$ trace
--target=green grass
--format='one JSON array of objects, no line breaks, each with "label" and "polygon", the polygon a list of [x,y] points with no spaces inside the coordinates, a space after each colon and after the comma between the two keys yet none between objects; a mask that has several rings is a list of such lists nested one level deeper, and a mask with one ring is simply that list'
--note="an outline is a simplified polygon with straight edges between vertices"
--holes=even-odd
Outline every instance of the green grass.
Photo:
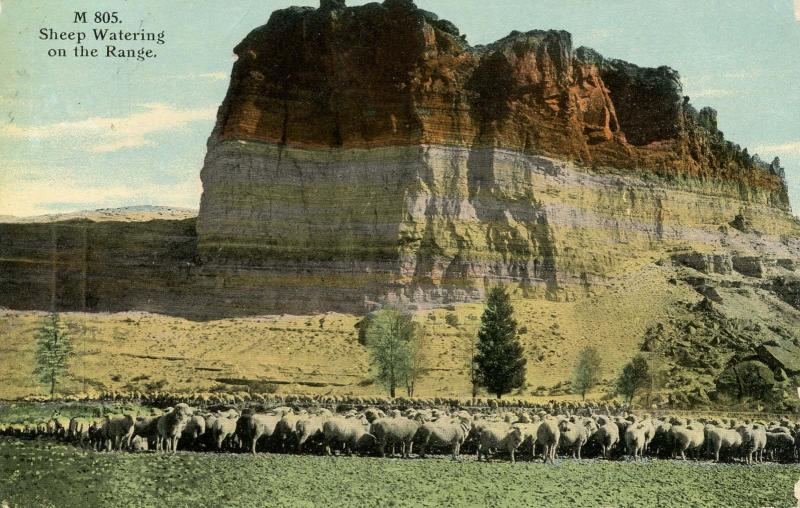
[{"label": "green grass", "polygon": [[512,465],[506,462],[478,463],[471,459],[457,464],[447,459],[395,459],[268,455],[248,455],[181,453],[171,456],[157,454],[97,453],[45,441],[20,441],[0,437],[0,501],[6,500],[13,506],[193,506],[461,506],[763,506],[794,507],[793,486],[800,477],[800,465],[772,465],[748,466],[654,461],[639,463],[564,460],[555,465],[522,462]]}]

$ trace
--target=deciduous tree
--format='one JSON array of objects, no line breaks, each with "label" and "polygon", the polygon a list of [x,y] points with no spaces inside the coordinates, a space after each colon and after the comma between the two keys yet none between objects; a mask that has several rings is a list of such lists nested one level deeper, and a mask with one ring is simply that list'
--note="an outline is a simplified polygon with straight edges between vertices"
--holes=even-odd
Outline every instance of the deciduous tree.
[{"label": "deciduous tree", "polygon": [[599,352],[593,347],[588,347],[579,352],[573,372],[572,379],[572,391],[581,395],[582,399],[585,400],[585,396],[588,391],[598,383],[600,375],[602,362]]}]

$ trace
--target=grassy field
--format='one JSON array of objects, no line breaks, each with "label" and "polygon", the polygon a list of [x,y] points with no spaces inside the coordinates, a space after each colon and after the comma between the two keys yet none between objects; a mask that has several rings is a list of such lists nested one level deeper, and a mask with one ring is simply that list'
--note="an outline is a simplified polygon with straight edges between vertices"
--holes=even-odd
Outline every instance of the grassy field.
[{"label": "grassy field", "polygon": [[445,459],[395,459],[270,455],[178,453],[174,456],[152,454],[98,453],[44,441],[19,441],[0,438],[0,500],[20,507],[45,506],[193,506],[362,506],[631,506],[794,507],[793,486],[800,477],[800,465],[774,465],[748,466],[656,461],[638,463],[564,460],[554,465],[522,462],[512,465],[506,462],[478,463],[471,459],[458,463]]},{"label": "grassy field", "polygon": [[[64,394],[96,393],[104,391],[145,392],[233,392],[266,386],[281,393],[369,396],[386,395],[386,389],[373,381],[367,349],[358,342],[357,327],[361,316],[332,313],[313,315],[272,315],[198,322],[175,317],[137,312],[117,313],[64,313],[61,321],[73,328],[73,341],[77,353],[58,391]],[[610,280],[607,287],[596,286],[565,301],[556,302],[540,298],[526,298],[518,291],[512,296],[527,361],[527,385],[509,397],[543,401],[579,397],[565,394],[564,383],[570,379],[577,353],[586,346],[596,346],[603,353],[602,384],[588,397],[598,399],[609,391],[623,364],[637,353],[648,329],[660,325],[673,332],[679,344],[684,330],[698,318],[691,309],[703,297],[690,286],[674,279],[699,273],[651,263]],[[448,308],[417,310],[415,319],[426,327],[428,372],[418,381],[415,396],[468,398],[471,391],[468,378],[469,343],[476,336],[483,305],[463,304]],[[4,382],[0,384],[0,401],[47,392],[33,377],[35,333],[45,316],[42,312],[0,310],[0,371],[4,372]],[[775,326],[794,331],[800,326],[800,313],[761,288],[740,289],[742,276],[731,274],[716,289],[726,303],[714,307],[728,318],[758,327],[766,340]]]},{"label": "grassy field", "polygon": [[[358,316],[332,313],[306,316],[278,315],[199,322],[168,316],[132,312],[111,314],[63,313],[63,322],[80,328],[73,338],[77,353],[61,388],[62,393],[79,393],[83,390],[204,391],[213,389],[240,390],[241,386],[224,384],[231,380],[278,380],[278,392],[367,395],[384,395],[386,390],[372,382],[366,348],[357,342]],[[621,365],[635,353],[647,327],[671,317],[674,301],[694,301],[700,298],[693,290],[668,284],[664,268],[654,266],[618,280],[614,285],[565,303],[515,297],[516,318],[525,331],[521,337],[528,359],[527,386],[521,395],[530,396],[539,386],[548,389],[569,378],[577,352],[590,344],[604,350],[604,378],[614,379]],[[417,312],[417,320],[424,324],[429,338],[428,359],[429,372],[418,384],[417,396],[469,397],[468,374],[469,342],[476,334],[483,305],[472,304]],[[34,333],[45,314],[37,312],[0,311],[0,368],[8,375],[0,387],[0,400],[45,393],[33,378]]]}]

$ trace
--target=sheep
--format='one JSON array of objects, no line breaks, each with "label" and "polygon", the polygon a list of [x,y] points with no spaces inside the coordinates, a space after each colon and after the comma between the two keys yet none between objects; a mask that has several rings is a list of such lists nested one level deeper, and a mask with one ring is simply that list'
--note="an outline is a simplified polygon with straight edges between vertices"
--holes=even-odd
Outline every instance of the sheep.
[{"label": "sheep", "polygon": [[88,438],[90,447],[98,451],[105,445],[105,431],[104,426],[105,420],[100,421],[95,421],[90,424],[88,431]]},{"label": "sheep", "polygon": [[577,452],[577,458],[581,459],[581,450],[588,440],[589,432],[587,428],[582,424],[568,421],[563,421],[559,423],[560,439],[560,444],[563,448],[572,450],[573,459],[575,458]]},{"label": "sheep", "polygon": [[647,441],[648,426],[642,422],[639,422],[629,425],[624,434],[627,453],[636,459],[643,455]]},{"label": "sheep", "polygon": [[537,430],[537,442],[543,446],[544,450],[544,460],[545,464],[549,460],[553,464],[560,439],[560,432],[558,422],[556,419],[548,417],[541,424]]},{"label": "sheep", "polygon": [[188,405],[181,403],[176,405],[173,410],[159,417],[157,421],[158,438],[157,443],[157,450],[162,450],[173,453],[177,451],[178,440],[188,422],[191,415],[191,410]]},{"label": "sheep", "polygon": [[515,452],[522,442],[524,438],[522,430],[518,427],[505,425],[485,426],[479,435],[479,444],[477,454],[478,462],[482,457],[487,457],[490,450],[505,450],[509,452],[511,463],[515,463]]},{"label": "sheep", "polygon": [[131,438],[133,437],[135,422],[133,417],[129,415],[124,415],[120,417],[107,417],[102,427],[102,433],[106,443],[106,450],[111,451],[113,445],[114,449],[121,450],[123,446],[129,447]]},{"label": "sheep", "polygon": [[380,418],[385,418],[386,414],[378,408],[371,407],[364,410],[364,416],[369,424],[373,423],[376,420]]},{"label": "sheep", "polygon": [[451,419],[442,419],[426,422],[422,424],[418,431],[420,438],[420,457],[425,458],[428,446],[432,444],[451,447],[452,459],[457,461],[459,458],[460,450],[470,432],[471,424],[470,420],[462,417]]},{"label": "sheep", "polygon": [[137,417],[134,427],[134,437],[138,436],[151,442],[155,443],[158,438],[158,417],[152,416],[147,417]]},{"label": "sheep", "polygon": [[276,426],[275,434],[280,438],[281,448],[285,451],[287,439],[291,439],[297,442],[296,426],[298,421],[308,417],[307,413],[304,411],[299,414],[294,414],[293,412],[284,414]]},{"label": "sheep", "polygon": [[301,453],[304,445],[310,440],[318,436],[324,436],[323,429],[324,422],[333,416],[317,415],[312,415],[307,418],[298,420],[296,424],[295,431],[297,438],[297,452]]},{"label": "sheep", "polygon": [[256,454],[256,449],[257,441],[263,436],[268,438],[274,435],[276,429],[278,424],[283,417],[283,413],[271,414],[256,414],[248,411],[242,414],[242,416],[238,419],[236,433],[240,438],[242,443],[249,442],[252,454]]},{"label": "sheep", "polygon": [[67,440],[72,441],[76,441],[80,444],[83,444],[86,439],[88,439],[89,433],[89,428],[92,422],[92,421],[86,418],[74,417],[69,421],[67,433]]},{"label": "sheep", "polygon": [[654,420],[654,433],[650,442],[647,446],[647,449],[652,451],[654,455],[670,454],[673,449],[671,429],[672,425],[671,423],[658,420]]},{"label": "sheep", "polygon": [[131,451],[136,452],[140,452],[147,451],[149,448],[148,439],[139,435],[132,437],[130,447]]},{"label": "sheep", "polygon": [[598,429],[596,435],[601,447],[601,451],[603,458],[608,459],[611,451],[620,439],[618,426],[613,422],[609,420],[602,420],[605,422]]},{"label": "sheep", "polygon": [[[55,411],[51,419],[53,430],[51,433],[60,439],[67,439],[70,420],[69,418],[62,417],[58,411]],[[50,427],[50,424],[47,426]]]},{"label": "sheep", "polygon": [[383,418],[379,418],[373,421],[369,432],[374,435],[377,441],[379,452],[381,457],[385,457],[385,448],[387,443],[392,445],[396,442],[402,443],[402,457],[407,459],[410,455],[412,450],[414,438],[420,427],[419,423],[406,417]]},{"label": "sheep", "polygon": [[644,451],[648,451],[649,447],[655,436],[658,422],[654,421],[649,416],[640,422],[642,427],[644,431],[644,437],[645,441],[644,446]]},{"label": "sheep", "polygon": [[772,460],[789,460],[794,456],[795,440],[791,435],[784,432],[772,432],[766,431],[766,438],[767,442],[765,448]]},{"label": "sheep", "polygon": [[513,425],[521,430],[523,437],[523,441],[520,447],[525,447],[530,444],[531,450],[531,457],[535,458],[536,454],[537,434],[538,429],[541,424],[541,421],[530,423],[517,423]]},{"label": "sheep", "polygon": [[205,444],[204,442],[206,448],[210,448],[215,447],[216,441],[215,436],[212,430],[216,421],[219,416],[216,414],[206,414],[203,416],[205,428]]},{"label": "sheep", "polygon": [[734,451],[738,449],[742,443],[742,436],[735,430],[726,428],[722,428],[711,425],[706,425],[706,440],[709,446],[709,451],[714,454],[714,462],[719,462],[720,451],[724,448]]},{"label": "sheep", "polygon": [[686,459],[686,451],[699,450],[702,446],[705,440],[705,434],[704,427],[699,424],[695,423],[683,425],[673,424],[669,431],[673,445],[673,450],[672,454],[674,458],[679,452],[684,462]]},{"label": "sheep", "polygon": [[352,455],[354,449],[361,449],[373,446],[375,443],[375,437],[369,433],[364,423],[361,419],[334,417],[324,422],[323,426],[324,442],[325,450],[328,455],[332,455],[330,446],[332,442],[338,442],[344,445],[347,453]]},{"label": "sheep", "polygon": [[743,458],[747,464],[752,464],[754,456],[756,460],[759,460],[759,456],[763,455],[763,451],[767,443],[766,429],[762,426],[756,424],[754,425],[741,425],[736,429],[742,438],[742,442],[740,447]]},{"label": "sheep", "polygon": [[181,433],[181,437],[188,441],[192,445],[196,445],[198,439],[206,433],[206,421],[204,417],[199,415],[191,415],[188,419]]},{"label": "sheep", "polygon": [[225,442],[230,440],[236,433],[238,417],[219,416],[213,420],[210,432],[218,451],[222,449]]}]

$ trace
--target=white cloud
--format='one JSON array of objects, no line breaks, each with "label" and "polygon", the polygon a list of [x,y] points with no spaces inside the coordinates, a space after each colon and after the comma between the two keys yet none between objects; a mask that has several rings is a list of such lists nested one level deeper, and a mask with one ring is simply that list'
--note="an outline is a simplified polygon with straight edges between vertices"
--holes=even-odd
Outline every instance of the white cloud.
[{"label": "white cloud", "polygon": [[133,186],[119,185],[111,186],[81,185],[76,182],[62,179],[63,174],[56,171],[52,178],[47,178],[18,181],[13,185],[0,185],[0,215],[31,216],[44,214],[102,208],[111,208],[136,205],[159,205],[192,208],[197,208],[202,190],[199,178],[191,178],[176,184],[161,184],[153,183]]},{"label": "white cloud", "polygon": [[759,153],[769,153],[800,156],[800,141],[791,142],[782,144],[768,145],[760,145],[754,148]]},{"label": "white cloud", "polygon": [[0,137],[23,139],[33,142],[44,140],[67,140],[78,143],[91,153],[107,153],[129,148],[135,148],[156,144],[149,137],[154,134],[170,132],[181,129],[194,122],[213,120],[216,114],[216,107],[194,109],[178,109],[169,105],[158,103],[142,104],[139,111],[120,117],[92,117],[84,120],[61,122],[37,126],[22,126],[11,124],[0,127]]}]

